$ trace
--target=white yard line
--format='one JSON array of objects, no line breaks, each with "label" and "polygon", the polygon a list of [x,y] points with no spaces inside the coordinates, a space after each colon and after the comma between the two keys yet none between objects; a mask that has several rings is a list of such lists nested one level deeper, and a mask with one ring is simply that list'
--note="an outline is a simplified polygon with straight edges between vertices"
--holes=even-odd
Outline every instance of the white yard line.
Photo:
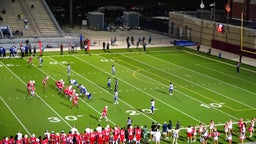
[{"label": "white yard line", "polygon": [[31,136],[31,134],[22,122],[13,111],[9,106],[0,95],[1,102],[2,101],[11,113],[16,119],[20,124],[29,136]]},{"label": "white yard line", "polygon": [[[71,128],[73,127],[64,119],[54,110],[51,106],[47,103],[35,92],[35,96],[38,98],[51,110],[62,120]],[[26,87],[26,83],[12,71],[4,64],[1,62],[7,70],[13,74],[19,81],[20,79],[20,82],[24,84]]]},{"label": "white yard line", "polygon": [[[199,100],[184,93],[178,90],[174,90],[189,98],[194,100],[195,101],[196,101],[202,104],[206,104],[204,102]],[[143,77],[148,78],[146,79],[150,79],[155,82],[163,86],[167,87],[169,87],[156,80],[151,78],[151,77],[146,76],[142,74],[138,73],[139,74]],[[222,111],[216,108],[211,108],[214,109],[219,112],[224,114],[235,119],[240,119],[232,115]],[[117,63],[115,63],[131,71],[135,71],[130,69],[129,68],[125,67],[124,66]],[[139,62],[137,63],[141,63],[142,62],[133,59],[133,60]],[[135,67],[137,67],[137,66],[130,64],[131,65]],[[149,73],[152,73],[148,71],[146,71]],[[159,68],[155,68],[155,67],[153,68],[157,69]],[[131,59],[128,57],[127,57],[127,58]],[[147,65],[146,63],[145,65]],[[150,66],[152,67],[154,66]]]},{"label": "white yard line", "polygon": [[[180,110],[175,107],[172,106],[165,102],[160,99],[159,99],[148,93],[143,90],[140,89],[125,81],[119,78],[119,80],[123,82],[137,90],[155,99],[156,100],[157,100],[169,107],[187,116],[188,117],[189,117],[194,120],[200,123],[204,123],[203,122],[194,117],[193,117],[190,115]],[[110,73],[108,73],[98,67],[95,66],[89,63],[88,62],[81,59],[77,57],[74,58],[80,59],[79,60],[84,62],[93,67],[96,69],[100,70],[98,71],[102,71],[102,72],[107,74],[110,75]]]},{"label": "white yard line", "polygon": [[[50,78],[55,81],[57,81],[57,79],[54,79],[53,76],[50,75],[41,69],[34,65],[33,66],[46,75],[50,77],[48,78]],[[92,106],[87,103],[81,98],[79,98],[80,100],[92,109],[100,115],[102,114],[98,111]],[[113,121],[109,120],[109,122],[110,122],[114,125],[116,125]],[[57,60],[52,59],[55,61]],[[50,58],[52,57],[47,57]],[[73,70],[72,72],[74,72]]]},{"label": "white yard line", "polygon": [[[155,68],[165,73],[173,76],[188,82],[193,84],[197,86],[207,90],[211,92],[219,95],[236,102],[240,104],[250,108],[252,109],[256,109],[256,107],[251,106],[247,104],[233,98],[229,97],[225,95],[210,89],[202,86],[201,85],[196,83],[183,78],[176,75],[174,75],[165,71],[163,71],[160,69],[147,64],[143,63],[144,64],[151,67]],[[256,93],[243,89],[239,87],[235,86],[223,81],[209,76],[195,71],[181,66],[177,65],[161,59],[155,57],[150,55],[146,55],[148,56],[163,62],[168,63],[175,66],[184,68],[185,69],[189,71],[193,72],[197,74],[202,75],[208,78],[221,82],[225,84],[236,88],[237,89],[239,89],[252,94],[256,95]],[[139,61],[137,61],[141,63],[143,62]],[[126,56],[125,56],[123,57],[128,57]]]},{"label": "white yard line", "polygon": [[[123,99],[118,98],[120,102],[124,103],[126,105],[135,110],[139,113],[143,115],[152,121],[157,122],[157,121],[153,119],[141,112],[136,110],[134,107],[122,100]],[[91,81],[85,77],[78,73],[74,71],[71,71],[74,73],[79,76],[88,81],[99,88],[103,90],[102,91],[106,92],[108,94],[110,93],[105,89],[101,87],[100,87],[95,83]],[[74,56],[73,57],[78,59],[79,60],[84,62],[84,61]],[[65,67],[63,64],[59,63],[61,65],[64,67]],[[56,60],[50,57],[52,59],[55,61],[56,61]]]}]

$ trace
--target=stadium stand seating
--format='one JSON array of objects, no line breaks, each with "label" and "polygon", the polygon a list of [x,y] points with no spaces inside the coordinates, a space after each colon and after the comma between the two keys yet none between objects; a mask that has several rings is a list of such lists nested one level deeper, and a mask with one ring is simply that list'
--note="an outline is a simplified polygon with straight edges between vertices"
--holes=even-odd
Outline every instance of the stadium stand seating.
[{"label": "stadium stand seating", "polygon": [[[16,0],[15,2],[11,1],[8,1],[0,0],[0,4],[1,8],[5,8],[6,9],[6,13],[0,16],[4,19],[0,21],[0,26],[8,26],[12,32],[10,35],[6,35],[3,37],[32,37],[36,36],[47,37],[53,37],[60,36],[60,33],[57,28],[47,10],[41,0],[36,1],[32,0]],[[25,27],[24,22],[24,18],[28,18],[28,28]],[[30,8],[33,3],[34,8]]]}]

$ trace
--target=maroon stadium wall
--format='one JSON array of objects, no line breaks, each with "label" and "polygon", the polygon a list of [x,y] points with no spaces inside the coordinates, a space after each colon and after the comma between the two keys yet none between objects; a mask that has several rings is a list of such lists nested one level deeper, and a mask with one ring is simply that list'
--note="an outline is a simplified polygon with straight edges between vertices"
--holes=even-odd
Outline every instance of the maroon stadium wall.
[{"label": "maroon stadium wall", "polygon": [[[256,58],[256,49],[245,47],[243,47],[243,50],[246,50],[244,51],[241,51],[241,50],[240,46],[224,42],[216,40],[212,40],[211,43],[212,48],[214,48],[229,52],[236,54],[241,54],[248,57],[255,58]],[[244,52],[247,51],[250,51],[248,52]]]}]

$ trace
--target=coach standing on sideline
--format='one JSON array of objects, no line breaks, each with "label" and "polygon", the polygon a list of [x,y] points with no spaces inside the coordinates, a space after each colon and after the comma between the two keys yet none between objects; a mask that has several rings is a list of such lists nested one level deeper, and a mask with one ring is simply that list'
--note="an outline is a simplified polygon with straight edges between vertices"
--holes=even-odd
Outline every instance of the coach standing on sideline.
[{"label": "coach standing on sideline", "polygon": [[64,48],[63,44],[60,44],[60,55],[63,55],[63,46]]}]

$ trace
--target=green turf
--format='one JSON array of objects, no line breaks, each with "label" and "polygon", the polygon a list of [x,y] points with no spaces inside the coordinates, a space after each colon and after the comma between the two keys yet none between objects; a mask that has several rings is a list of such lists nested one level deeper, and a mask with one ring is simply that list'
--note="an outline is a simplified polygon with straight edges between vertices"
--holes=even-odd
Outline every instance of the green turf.
[{"label": "green turf", "polygon": [[[203,53],[193,51],[189,49],[181,48],[168,47],[166,48],[151,48],[146,52],[135,49],[128,50],[124,49],[112,50],[108,52],[104,52],[100,50],[91,51],[91,55],[85,54],[78,52],[74,54],[67,54],[61,55],[57,52],[52,52],[44,53],[43,60],[44,58],[43,67],[38,67],[38,61],[35,56],[32,67],[27,65],[27,57],[14,59],[0,59],[1,102],[0,137],[15,135],[18,130],[29,135],[34,133],[38,136],[43,134],[45,129],[52,130],[59,132],[63,130],[68,131],[74,124],[81,133],[89,125],[94,129],[98,123],[105,127],[108,124],[112,126],[117,125],[122,127],[126,126],[127,117],[131,117],[134,125],[146,125],[150,126],[152,122],[158,122],[162,124],[165,121],[173,120],[173,126],[179,120],[184,129],[189,125],[197,125],[201,122],[207,126],[212,118],[216,124],[219,124],[218,129],[223,133],[223,124],[231,118],[235,123],[241,118],[248,121],[255,116],[256,108],[256,82],[256,68],[246,65],[242,65],[240,74],[236,72],[235,62],[207,55]],[[55,88],[54,82],[59,79],[64,79],[65,83],[68,84],[67,68],[67,62],[71,64],[71,79],[75,79],[78,83],[86,86],[87,90],[91,92],[93,96],[92,100],[82,99],[79,100],[79,109],[74,108],[70,110],[71,102],[61,93]],[[119,104],[115,105],[113,101],[113,92],[106,89],[107,81],[107,77],[112,77],[112,88],[114,84],[114,79],[111,73],[111,66],[114,64],[117,70],[116,76],[119,81]],[[26,85],[29,80],[36,80],[36,97],[29,96],[26,91]],[[109,106],[108,116],[110,120],[107,122],[103,121],[99,122],[98,119],[105,104]],[[151,98],[155,100],[157,109],[153,115],[149,114],[150,102]],[[170,96],[168,92],[169,82],[174,82],[174,95]],[[180,139],[178,143],[185,143],[186,131],[182,129]],[[42,84],[42,80],[47,75],[51,78],[47,81],[49,87],[43,88]],[[235,144],[239,142],[238,137],[237,126],[234,125],[236,132],[233,138]],[[220,142],[224,143],[224,134],[221,134]],[[247,141],[255,141],[255,138],[247,138]]]}]

